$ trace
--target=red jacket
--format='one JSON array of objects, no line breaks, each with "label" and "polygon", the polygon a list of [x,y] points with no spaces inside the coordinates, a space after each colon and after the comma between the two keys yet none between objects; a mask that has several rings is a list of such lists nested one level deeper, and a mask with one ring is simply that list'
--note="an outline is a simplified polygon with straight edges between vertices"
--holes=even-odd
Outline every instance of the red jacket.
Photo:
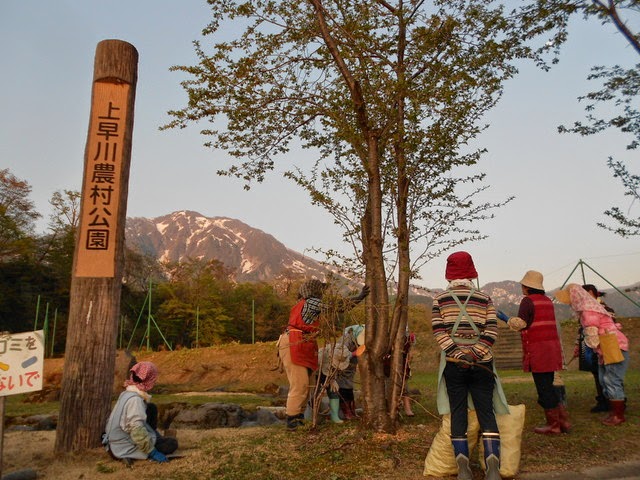
[{"label": "red jacket", "polygon": [[[560,371],[563,367],[562,349],[552,301],[545,294],[529,294],[520,304],[521,311],[519,314],[530,326],[520,331],[521,335],[523,352],[523,371],[539,373]],[[526,318],[522,317],[523,305],[529,301],[533,302],[533,318],[531,322]]]},{"label": "red jacket", "polygon": [[318,369],[318,346],[315,335],[319,328],[319,321],[317,320],[310,324],[305,324],[302,318],[302,310],[306,301],[302,299],[291,309],[288,327],[291,359],[294,364],[309,368],[314,371]]}]

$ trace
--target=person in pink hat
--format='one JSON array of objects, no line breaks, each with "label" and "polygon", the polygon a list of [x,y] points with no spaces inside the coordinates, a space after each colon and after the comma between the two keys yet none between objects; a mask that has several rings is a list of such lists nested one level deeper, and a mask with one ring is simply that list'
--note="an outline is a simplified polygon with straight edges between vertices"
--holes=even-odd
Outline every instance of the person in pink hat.
[{"label": "person in pink hat", "polygon": [[[469,464],[469,449],[467,436],[468,418],[468,408],[475,409],[482,433],[486,471],[485,480],[500,480],[500,436],[496,420],[495,413],[508,413],[508,407],[495,373],[492,350],[498,334],[496,310],[490,297],[476,288],[472,280],[478,277],[471,254],[463,251],[452,253],[447,259],[445,278],[449,283],[446,290],[434,298],[432,310],[432,328],[434,337],[441,349],[438,389],[438,410],[440,414],[451,413],[451,439],[458,470],[458,480],[472,480],[473,476]],[[470,396],[473,406],[467,401]]]},{"label": "person in pink hat", "polygon": [[148,459],[156,462],[163,463],[168,461],[167,456],[175,451],[179,447],[176,438],[161,436],[157,430],[157,407],[150,402],[151,398],[149,392],[155,384],[159,374],[155,364],[148,361],[137,362],[130,370],[128,379],[124,383],[125,389],[120,395],[109,417],[103,437],[103,444],[112,457],[124,460],[128,465],[134,460]]},{"label": "person in pink hat", "polygon": [[[624,387],[624,380],[629,363],[629,343],[628,339],[621,330],[621,325],[617,323],[610,312],[581,286],[576,284],[569,284],[566,288],[556,292],[556,297],[560,302],[568,304],[579,316],[580,323],[584,330],[586,344],[595,350],[598,356],[599,368],[598,372],[603,391],[609,405],[609,413],[602,421],[603,425],[614,426],[625,422],[626,397]],[[608,358],[609,354],[616,358]],[[606,339],[612,341],[605,343]]]}]

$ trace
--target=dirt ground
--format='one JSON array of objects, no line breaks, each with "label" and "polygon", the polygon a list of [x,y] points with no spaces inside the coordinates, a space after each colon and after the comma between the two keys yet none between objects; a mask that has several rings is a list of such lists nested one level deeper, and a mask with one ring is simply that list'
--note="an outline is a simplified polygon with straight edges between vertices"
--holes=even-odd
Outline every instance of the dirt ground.
[{"label": "dirt ground", "polygon": [[5,433],[3,473],[31,470],[38,472],[38,478],[61,480],[80,479],[91,480],[95,479],[108,480],[139,480],[143,478],[152,478],[161,479],[170,478],[171,472],[177,470],[186,463],[203,462],[203,455],[195,446],[197,442],[210,437],[224,443],[226,436],[252,435],[252,430],[224,429],[215,430],[181,430],[178,434],[180,448],[179,452],[184,458],[175,459],[167,465],[147,461],[135,462],[132,468],[127,467],[121,462],[112,460],[102,448],[94,449],[79,455],[62,456],[54,454],[55,431],[14,431]]},{"label": "dirt ground", "polygon": [[[233,392],[252,392],[256,393],[273,390],[274,386],[287,384],[286,375],[277,370],[276,342],[268,342],[251,345],[243,345],[235,343],[225,345],[194,350],[187,349],[172,351],[148,352],[142,351],[132,353],[137,361],[153,361],[158,367],[160,375],[154,393],[189,391],[197,391],[202,392],[215,390]],[[45,387],[59,387],[62,376],[63,358],[45,359],[44,378]],[[117,367],[116,375],[122,376],[123,367]],[[122,359],[122,363],[125,371],[128,360]],[[121,380],[115,379],[115,385],[119,384]]]},{"label": "dirt ground", "polygon": [[[38,478],[55,479],[103,479],[131,480],[177,478],[242,478],[231,476],[209,476],[205,473],[217,462],[202,445],[225,445],[232,437],[235,448],[244,448],[244,439],[248,445],[257,437],[272,445],[271,450],[282,448],[290,441],[284,429],[277,426],[234,429],[197,430],[179,430],[178,437],[182,458],[174,460],[167,465],[160,465],[149,462],[137,462],[132,469],[112,459],[101,449],[92,450],[80,455],[59,456],[54,454],[55,431],[9,431],[5,433],[3,474],[30,469],[38,472]],[[287,385],[286,375],[278,370],[275,342],[248,345],[232,344],[195,350],[184,350],[156,352],[135,352],[136,361],[151,360],[159,367],[160,375],[153,393],[199,392],[233,392],[276,393],[279,387]],[[423,461],[429,446],[425,443],[421,448],[396,463],[382,463],[379,474],[360,478],[378,479],[389,478],[417,479],[422,478]],[[63,359],[45,359],[45,390],[58,388],[62,379]],[[434,432],[424,430],[424,426],[414,426],[411,434],[430,439]],[[186,469],[192,471],[195,465],[202,465],[202,475],[182,476],[177,473]],[[348,427],[354,438],[359,438],[355,427]],[[286,478],[276,474],[267,478]],[[391,441],[383,438],[382,443]]]}]

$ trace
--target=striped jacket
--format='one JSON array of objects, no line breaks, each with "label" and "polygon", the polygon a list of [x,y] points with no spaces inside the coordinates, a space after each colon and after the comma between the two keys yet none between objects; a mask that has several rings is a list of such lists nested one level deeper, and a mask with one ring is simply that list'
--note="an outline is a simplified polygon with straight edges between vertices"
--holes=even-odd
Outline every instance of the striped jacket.
[{"label": "striped jacket", "polygon": [[[467,285],[451,284],[449,289],[436,297],[433,302],[432,313],[432,326],[433,334],[440,347],[448,357],[458,358],[467,353],[471,353],[479,362],[490,362],[493,358],[492,347],[496,340],[498,327],[495,308],[490,297],[482,292],[474,289]],[[466,310],[468,317],[463,315],[455,332],[452,331],[460,313],[460,309],[453,296],[457,296],[462,305],[466,304]],[[469,317],[478,329],[477,334],[469,322]]]}]

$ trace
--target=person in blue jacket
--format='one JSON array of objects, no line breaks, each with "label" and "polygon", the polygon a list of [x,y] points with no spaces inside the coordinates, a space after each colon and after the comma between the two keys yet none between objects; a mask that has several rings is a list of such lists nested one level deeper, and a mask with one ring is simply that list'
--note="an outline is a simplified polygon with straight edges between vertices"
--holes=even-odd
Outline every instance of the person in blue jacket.
[{"label": "person in blue jacket", "polygon": [[152,389],[158,377],[157,367],[152,362],[144,361],[135,364],[130,370],[129,377],[125,382],[125,389],[120,395],[108,419],[103,440],[105,447],[114,458],[127,461],[148,459],[153,461],[162,463],[168,460],[166,455],[173,453],[178,447],[178,441],[174,438],[161,436],[157,431],[157,407],[150,402],[151,396],[148,392]]}]

